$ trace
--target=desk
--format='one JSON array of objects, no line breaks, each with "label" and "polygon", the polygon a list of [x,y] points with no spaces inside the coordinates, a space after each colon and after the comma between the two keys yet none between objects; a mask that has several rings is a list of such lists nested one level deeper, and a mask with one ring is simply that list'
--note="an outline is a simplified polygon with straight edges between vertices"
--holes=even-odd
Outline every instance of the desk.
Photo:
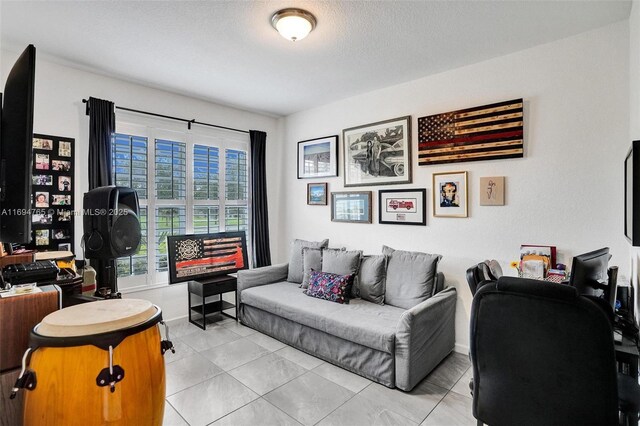
[{"label": "desk", "polygon": [[622,340],[622,344],[615,344],[616,360],[618,364],[618,372],[623,373],[635,378],[638,378],[638,365],[640,354],[635,342],[627,337],[623,336]]},{"label": "desk", "polygon": [[[237,279],[229,275],[225,275],[205,281],[188,281],[188,294],[189,322],[205,330],[206,328],[206,315],[219,312],[224,315],[237,320]],[[235,292],[235,305],[222,299],[222,293]],[[191,302],[192,294],[201,297],[201,305],[193,306]],[[192,311],[198,313],[202,316],[202,324],[192,319]],[[236,316],[234,317],[222,311],[236,307]],[[206,297],[218,295],[220,300],[210,302],[206,302]]]}]

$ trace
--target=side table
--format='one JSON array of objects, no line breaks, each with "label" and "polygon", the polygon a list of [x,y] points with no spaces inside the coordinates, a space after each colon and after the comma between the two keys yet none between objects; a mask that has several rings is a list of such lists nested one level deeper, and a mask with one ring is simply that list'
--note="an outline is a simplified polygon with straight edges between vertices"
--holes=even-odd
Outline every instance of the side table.
[{"label": "side table", "polygon": [[[205,330],[206,330],[206,315],[213,313],[219,313],[237,321],[237,280],[235,276],[225,275],[206,280],[188,281],[188,294],[189,322]],[[222,293],[235,292],[235,304],[222,300]],[[202,304],[193,306],[191,301],[192,295],[199,296]],[[236,315],[232,316],[222,311],[236,307]],[[192,312],[198,313],[202,316],[201,323],[197,320],[192,319]],[[219,300],[211,302],[207,302],[205,298],[216,295],[219,296]]]}]

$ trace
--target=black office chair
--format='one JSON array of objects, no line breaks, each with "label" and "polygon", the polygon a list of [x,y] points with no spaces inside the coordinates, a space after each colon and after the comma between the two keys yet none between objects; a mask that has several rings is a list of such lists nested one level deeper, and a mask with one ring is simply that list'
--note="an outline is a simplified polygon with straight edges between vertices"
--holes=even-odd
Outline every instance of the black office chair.
[{"label": "black office chair", "polygon": [[[601,308],[591,301],[578,295],[575,289],[569,286],[511,277],[502,277],[496,282],[491,282],[478,289],[472,304],[470,333],[471,337],[470,351],[473,369],[473,414],[480,424],[485,423],[492,426],[511,425],[618,425],[619,391],[611,324]],[[621,379],[621,407],[627,410],[637,410],[638,385]]]},{"label": "black office chair", "polygon": [[502,276],[502,270],[498,262],[494,260],[487,260],[467,269],[466,274],[466,278],[472,294],[474,295],[479,287],[488,281],[494,281]]}]

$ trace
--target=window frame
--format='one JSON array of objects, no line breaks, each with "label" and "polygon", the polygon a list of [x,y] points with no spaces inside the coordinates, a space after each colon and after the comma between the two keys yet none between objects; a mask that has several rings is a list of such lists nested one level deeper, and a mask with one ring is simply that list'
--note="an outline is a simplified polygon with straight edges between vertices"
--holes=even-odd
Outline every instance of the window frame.
[{"label": "window frame", "polygon": [[[131,113],[118,112],[116,116],[116,133],[147,137],[147,199],[140,199],[140,207],[147,207],[147,274],[118,277],[119,290],[126,291],[141,290],[169,286],[168,272],[157,272],[156,267],[156,211],[158,207],[184,207],[186,219],[186,234],[193,233],[194,207],[201,206],[212,207],[217,206],[219,214],[219,227],[222,233],[225,229],[225,206],[247,206],[247,228],[246,233],[248,249],[251,253],[251,213],[250,148],[249,134],[195,126],[191,130],[185,129],[185,124],[173,121],[146,117]],[[155,173],[155,154],[156,140],[165,140],[186,143],[186,199],[161,200],[156,198]],[[219,148],[219,157],[218,200],[197,200],[193,198],[194,193],[193,176],[194,145],[201,145]],[[247,199],[244,205],[241,200],[226,201],[226,149],[232,149],[246,152],[247,160]]]}]

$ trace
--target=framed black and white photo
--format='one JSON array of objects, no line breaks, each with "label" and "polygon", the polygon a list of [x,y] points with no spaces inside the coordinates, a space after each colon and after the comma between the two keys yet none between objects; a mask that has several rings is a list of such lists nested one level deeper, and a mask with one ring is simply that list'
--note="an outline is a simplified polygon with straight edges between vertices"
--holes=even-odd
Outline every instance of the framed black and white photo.
[{"label": "framed black and white photo", "polygon": [[411,116],[406,116],[393,119],[350,128],[343,130],[345,187],[376,185],[412,183],[411,166]]},{"label": "framed black and white photo", "polygon": [[307,205],[327,205],[327,183],[309,183],[307,186]]},{"label": "framed black and white photo", "polygon": [[298,179],[308,178],[329,177],[333,177],[338,176],[338,135],[324,137],[298,142],[297,153]]},{"label": "framed black and white photo", "polygon": [[361,192],[331,192],[331,220],[335,222],[366,223],[372,223],[372,191],[363,191]]},{"label": "framed black and white photo", "polygon": [[423,225],[426,225],[426,189],[403,189],[399,190],[379,190],[379,208],[378,223],[383,224]]},{"label": "framed black and white photo", "polygon": [[468,202],[467,179],[467,171],[462,172],[433,173],[433,213],[435,217],[468,217]]}]

